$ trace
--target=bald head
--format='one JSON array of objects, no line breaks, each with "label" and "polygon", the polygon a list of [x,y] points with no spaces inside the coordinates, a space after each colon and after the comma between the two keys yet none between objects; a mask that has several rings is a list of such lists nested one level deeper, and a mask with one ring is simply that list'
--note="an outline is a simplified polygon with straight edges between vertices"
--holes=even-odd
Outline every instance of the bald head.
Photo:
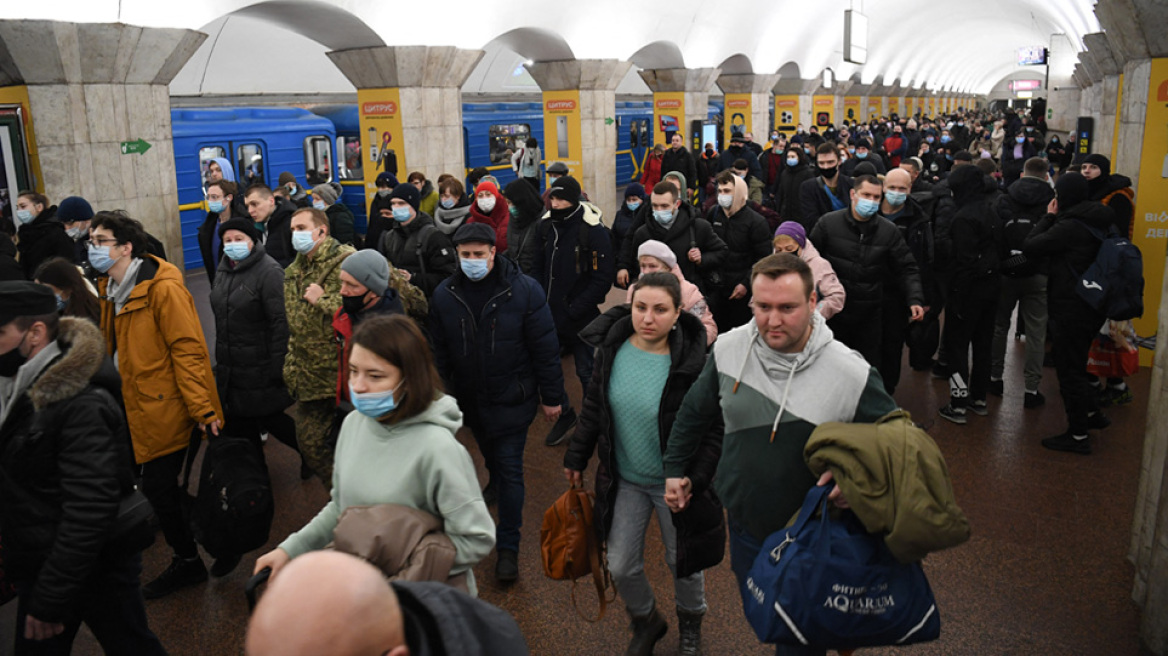
[{"label": "bald head", "polygon": [[408,656],[401,612],[396,595],[379,570],[359,558],[333,551],[316,551],[303,555],[287,564],[272,581],[252,616],[246,640],[246,653],[250,656],[304,656],[324,654],[339,656],[367,656],[371,655]]},{"label": "bald head", "polygon": [[907,191],[911,188],[912,182],[912,177],[909,172],[901,168],[894,168],[887,173],[884,180],[884,186],[885,190],[892,189],[898,191]]}]

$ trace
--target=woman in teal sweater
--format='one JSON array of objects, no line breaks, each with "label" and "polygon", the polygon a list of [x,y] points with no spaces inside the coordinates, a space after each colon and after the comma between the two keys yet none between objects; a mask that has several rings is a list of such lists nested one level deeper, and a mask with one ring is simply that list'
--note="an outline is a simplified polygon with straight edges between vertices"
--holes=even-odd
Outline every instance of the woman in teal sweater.
[{"label": "woman in teal sweater", "polygon": [[257,560],[255,571],[271,566],[273,577],[291,559],[312,550],[322,549],[331,541],[339,516],[348,507],[393,503],[422,510],[443,519],[445,533],[457,549],[451,576],[465,572],[471,594],[477,593],[471,568],[492,550],[496,528],[483,500],[469,452],[455,439],[455,432],[462,424],[462,414],[453,398],[442,393],[429,346],[414,321],[400,315],[384,315],[364,320],[354,332],[349,367],[350,397],[356,410],[345,419],[337,443],[330,501],[304,528],[288,537],[280,546]]},{"label": "woman in teal sweater", "polygon": [[[656,515],[664,543],[667,563],[675,576],[675,594],[680,636],[680,655],[699,654],[701,621],[706,609],[702,570],[722,561],[725,537],[721,506],[709,486],[713,471],[707,464],[717,462],[717,453],[694,458],[695,466],[688,474],[696,503],[674,516],[665,505],[662,457],[674,418],[686,392],[702,370],[706,356],[706,330],[698,318],[682,310],[679,279],[669,272],[643,275],[633,287],[631,305],[613,308],[586,327],[580,338],[597,347],[596,370],[584,401],[580,422],[564,460],[567,478],[578,486],[594,451],[599,455],[596,483],[595,528],[607,546],[608,562],[617,588],[633,621],[633,634],[627,654],[651,654],[655,643],[668,631],[644,571],[644,541],[649,522]],[[710,443],[715,443],[722,430],[721,421],[710,428]]]}]

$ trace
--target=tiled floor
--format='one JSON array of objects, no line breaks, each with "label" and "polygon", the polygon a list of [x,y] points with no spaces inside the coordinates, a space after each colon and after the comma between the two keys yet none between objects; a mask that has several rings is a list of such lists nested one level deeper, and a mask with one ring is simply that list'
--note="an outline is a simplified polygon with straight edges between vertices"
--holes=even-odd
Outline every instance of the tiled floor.
[{"label": "tiled floor", "polygon": [[[965,427],[950,424],[935,414],[948,397],[944,382],[907,369],[896,400],[926,426],[946,455],[958,500],[973,526],[973,537],[965,546],[930,556],[925,563],[944,620],[941,640],[900,650],[864,650],[860,653],[969,654],[1071,654],[1121,656],[1138,654],[1138,612],[1129,598],[1133,571],[1126,559],[1142,447],[1149,373],[1145,370],[1131,381],[1137,401],[1108,413],[1115,423],[1094,437],[1095,453],[1088,457],[1050,452],[1039,446],[1039,438],[1062,431],[1064,424],[1053,370],[1045,370],[1042,390],[1049,400],[1045,407],[1025,411],[1021,405],[1021,351],[1011,342],[1006,399],[991,398],[989,417],[972,416]],[[482,597],[515,615],[534,654],[564,656],[622,654],[627,640],[627,619],[619,602],[595,625],[576,617],[569,599],[571,584],[544,579],[539,564],[538,532],[543,511],[565,488],[561,463],[564,447],[548,448],[541,441],[547,427],[539,421],[532,428],[526,454],[527,495],[520,582],[506,589],[493,582],[493,555],[476,568]],[[247,618],[242,589],[257,554],[252,553],[232,575],[148,604],[151,624],[172,654],[207,656],[240,654]],[[757,643],[745,622],[728,561],[706,573],[709,610],[704,627],[706,654],[773,654]],[[298,462],[290,451],[272,440],[266,445],[278,507],[272,545],[307,521],[327,499],[319,482],[298,480]],[[671,608],[671,585],[656,530],[652,527],[646,566],[664,610]],[[160,572],[169,558],[161,539],[144,558],[147,577]],[[205,279],[198,275],[189,280],[209,332]],[[676,654],[676,618],[669,612],[671,631],[658,646],[657,654]],[[583,583],[577,591],[583,613],[594,613],[594,592]],[[101,653],[88,633],[79,639],[75,654]],[[579,400],[580,391],[569,358],[564,365],[573,398]],[[0,630],[12,631],[11,604]],[[0,634],[0,650],[9,648],[11,638]],[[479,462],[468,435],[463,440]]]}]

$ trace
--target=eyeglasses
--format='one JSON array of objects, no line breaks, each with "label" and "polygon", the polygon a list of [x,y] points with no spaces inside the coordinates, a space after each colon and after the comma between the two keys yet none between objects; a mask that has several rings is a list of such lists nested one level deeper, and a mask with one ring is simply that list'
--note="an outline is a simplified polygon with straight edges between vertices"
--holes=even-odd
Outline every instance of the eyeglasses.
[{"label": "eyeglasses", "polygon": [[115,238],[99,238],[95,237],[88,240],[88,243],[96,247],[100,247],[103,245],[108,243],[117,244],[118,240]]}]

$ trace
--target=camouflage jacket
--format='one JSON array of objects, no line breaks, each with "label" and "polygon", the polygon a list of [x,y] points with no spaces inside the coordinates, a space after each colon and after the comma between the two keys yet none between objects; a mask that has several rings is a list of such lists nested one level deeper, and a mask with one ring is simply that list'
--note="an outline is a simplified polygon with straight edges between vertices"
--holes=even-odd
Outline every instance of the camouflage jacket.
[{"label": "camouflage jacket", "polygon": [[[333,314],[341,307],[340,284],[340,263],[355,250],[328,237],[312,259],[299,253],[285,271],[284,296],[290,335],[287,355],[284,366],[284,377],[288,390],[296,401],[309,401],[336,398],[337,354],[332,325]],[[306,288],[315,283],[324,288],[324,294],[315,306],[303,299]]]},{"label": "camouflage jacket", "polygon": [[412,317],[421,326],[425,326],[428,319],[428,302],[422,290],[410,283],[403,272],[390,264],[390,287],[397,292],[407,316]]}]

